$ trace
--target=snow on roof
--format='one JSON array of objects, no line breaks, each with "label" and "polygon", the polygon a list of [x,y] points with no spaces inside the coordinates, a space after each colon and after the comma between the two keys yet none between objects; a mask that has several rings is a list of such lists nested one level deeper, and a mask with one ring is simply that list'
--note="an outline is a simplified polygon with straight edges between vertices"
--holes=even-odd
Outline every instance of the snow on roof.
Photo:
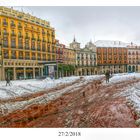
[{"label": "snow on roof", "polygon": [[94,43],[96,46],[97,47],[126,47],[131,44],[129,43],[125,43],[121,41],[115,40],[99,40]]}]

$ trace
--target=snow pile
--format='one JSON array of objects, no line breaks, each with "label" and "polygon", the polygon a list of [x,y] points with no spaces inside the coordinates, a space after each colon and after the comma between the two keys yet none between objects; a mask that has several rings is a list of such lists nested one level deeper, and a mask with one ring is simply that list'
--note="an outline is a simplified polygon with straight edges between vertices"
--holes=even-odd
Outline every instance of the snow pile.
[{"label": "snow pile", "polygon": [[37,80],[33,79],[29,80],[23,80],[11,81],[11,86],[6,86],[6,82],[5,81],[1,81],[0,84],[0,98],[4,99],[5,98],[12,98],[25,95],[34,93],[40,91],[47,89],[54,88],[52,87],[57,87],[59,85],[64,84],[71,83],[79,79],[81,77],[72,76],[74,77],[69,77],[61,78],[56,80],[48,78],[47,78],[43,80]]},{"label": "snow pile", "polygon": [[[124,73],[120,74],[112,74],[114,75],[110,78],[109,82],[110,80],[109,84],[113,84],[116,83],[130,80],[140,78],[140,73]],[[106,84],[106,82],[103,83]]]},{"label": "snow pile", "polygon": [[89,81],[98,80],[104,77],[104,75],[92,75],[90,76],[85,76],[84,79]]},{"label": "snow pile", "polygon": [[137,126],[140,126],[140,122],[139,124],[140,118],[140,82],[133,85],[133,87],[131,86],[128,87],[125,92],[119,94],[118,96],[122,96],[126,97],[127,104],[130,108],[132,110],[132,114],[135,116],[136,122],[135,122]]},{"label": "snow pile", "polygon": [[[100,76],[86,76],[88,77],[83,77],[83,79],[79,82],[66,87],[67,88],[64,88],[58,91],[53,91],[47,94],[43,94],[42,96],[39,96],[35,98],[33,98],[29,100],[24,101],[10,102],[9,104],[9,102],[1,104],[0,105],[0,113],[1,111],[3,115],[5,115],[12,112],[12,111],[24,109],[28,107],[33,104],[40,104],[47,103],[58,98],[63,95],[67,93],[71,93],[75,91],[76,91],[82,87],[80,86],[83,86],[87,84],[92,78],[92,80],[96,79],[100,79],[102,77]],[[81,77],[67,77],[69,78],[65,77],[67,78],[57,79],[59,80],[53,80],[57,82],[55,83],[62,81],[60,82],[64,81],[68,82],[70,81],[74,81],[74,79],[78,79]],[[64,79],[66,80],[61,80]]]},{"label": "snow pile", "polygon": [[[56,79],[52,79],[47,77],[46,79],[42,80],[30,79],[32,80],[23,80],[11,81],[12,85],[10,86],[6,86],[6,82],[5,81],[1,81],[0,84],[0,98],[2,99],[6,98],[4,99],[14,98],[20,96],[22,96],[32,94],[37,92],[40,91],[53,88],[61,85],[71,83],[81,78],[78,76],[70,76],[72,77],[67,77]],[[104,76],[102,75],[103,76],[99,75],[94,75],[92,76],[83,76],[83,78],[86,82],[87,84],[90,81],[95,80],[93,79],[97,80]]]}]

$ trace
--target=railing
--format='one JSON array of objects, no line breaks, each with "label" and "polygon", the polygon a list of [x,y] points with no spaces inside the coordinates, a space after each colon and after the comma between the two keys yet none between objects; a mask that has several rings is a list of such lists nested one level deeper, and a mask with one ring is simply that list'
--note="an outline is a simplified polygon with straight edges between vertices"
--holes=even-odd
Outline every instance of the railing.
[{"label": "railing", "polygon": [[18,47],[19,49],[23,49],[23,45],[19,45]]},{"label": "railing", "polygon": [[4,58],[8,59],[10,57],[8,55],[4,55]]},{"label": "railing", "polygon": [[3,26],[8,26],[8,22],[3,22]]},{"label": "railing", "polygon": [[34,57],[32,57],[32,60],[36,60],[36,58]]},{"label": "railing", "polygon": [[41,51],[41,48],[37,48],[37,51]]},{"label": "railing", "polygon": [[36,50],[36,48],[35,47],[31,47],[31,50]]},{"label": "railing", "polygon": [[16,45],[11,45],[11,48],[16,48]]},{"label": "railing", "polygon": [[5,32],[2,34],[5,36],[9,35],[9,33]]},{"label": "railing", "polygon": [[11,59],[16,59],[16,56],[12,56]]},{"label": "railing", "polygon": [[13,23],[11,23],[11,27],[14,28],[17,26]]},{"label": "railing", "polygon": [[4,44],[3,43],[3,47],[9,48],[8,47],[8,43]]},{"label": "railing", "polygon": [[20,56],[19,59],[23,59],[24,58]]},{"label": "railing", "polygon": [[16,36],[16,34],[15,33],[11,33],[11,36]]},{"label": "railing", "polygon": [[30,49],[30,47],[29,46],[25,46],[25,49]]},{"label": "railing", "polygon": [[47,50],[45,48],[41,48],[43,49],[41,50],[45,52]]},{"label": "railing", "polygon": [[39,58],[36,59],[41,60],[40,56]]}]

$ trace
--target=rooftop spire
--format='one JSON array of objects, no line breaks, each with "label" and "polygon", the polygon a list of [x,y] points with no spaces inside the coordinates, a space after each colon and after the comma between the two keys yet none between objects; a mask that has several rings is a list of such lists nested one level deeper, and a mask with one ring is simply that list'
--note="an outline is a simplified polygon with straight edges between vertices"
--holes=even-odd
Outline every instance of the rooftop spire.
[{"label": "rooftop spire", "polygon": [[76,42],[75,35],[74,36],[73,42]]}]

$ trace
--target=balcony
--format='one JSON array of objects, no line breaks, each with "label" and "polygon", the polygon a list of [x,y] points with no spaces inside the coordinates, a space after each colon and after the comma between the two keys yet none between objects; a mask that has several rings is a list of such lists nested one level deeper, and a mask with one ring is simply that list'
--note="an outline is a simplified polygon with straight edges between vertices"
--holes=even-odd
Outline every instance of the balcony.
[{"label": "balcony", "polygon": [[36,58],[34,57],[32,57],[32,60],[36,60]]},{"label": "balcony", "polygon": [[6,32],[3,33],[4,36],[8,36],[10,34]]},{"label": "balcony", "polygon": [[3,26],[8,26],[8,22],[3,22]]},{"label": "balcony", "polygon": [[42,51],[45,52],[46,52],[46,48],[42,48]]},{"label": "balcony", "polygon": [[11,44],[11,48],[16,48],[16,45],[15,44]]},{"label": "balcony", "polygon": [[36,50],[36,48],[35,47],[31,47],[31,50]]},{"label": "balcony", "polygon": [[41,48],[37,48],[37,51],[41,51]]},{"label": "balcony", "polygon": [[25,49],[28,50],[31,48],[29,46],[25,46]]},{"label": "balcony", "polygon": [[9,58],[8,54],[4,54],[4,58],[7,59]]},{"label": "balcony", "polygon": [[11,28],[15,28],[17,26],[13,23],[11,23]]},{"label": "balcony", "polygon": [[12,59],[16,59],[16,56],[15,55],[10,58]]},{"label": "balcony", "polygon": [[23,49],[23,45],[19,45],[18,47],[19,49]]},{"label": "balcony", "polygon": [[3,46],[3,47],[8,48],[8,43],[4,43]]},{"label": "balcony", "polygon": [[19,59],[23,59],[23,56],[19,56]]},{"label": "balcony", "polygon": [[17,35],[15,33],[11,33],[11,36],[14,37]]},{"label": "balcony", "polygon": [[38,56],[37,60],[41,60],[40,56],[39,58]]}]

